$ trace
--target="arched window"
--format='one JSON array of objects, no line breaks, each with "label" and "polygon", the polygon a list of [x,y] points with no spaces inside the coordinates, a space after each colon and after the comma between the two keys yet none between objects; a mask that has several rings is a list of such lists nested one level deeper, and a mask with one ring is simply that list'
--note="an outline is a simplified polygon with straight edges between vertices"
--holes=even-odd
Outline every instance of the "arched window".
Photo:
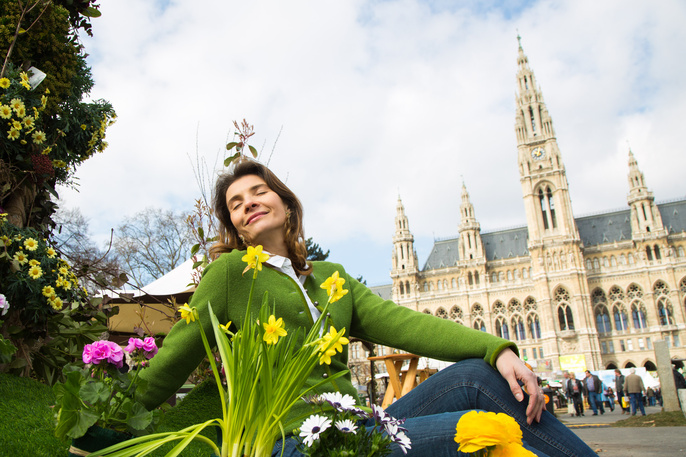
[{"label": "arched window", "polygon": [[538,192],[538,194],[544,230],[557,227],[554,201],[552,191],[550,187],[546,186],[545,190],[541,187]]},{"label": "arched window", "polygon": [[457,286],[457,283],[456,278],[452,278],[451,282],[451,286],[454,290]]},{"label": "arched window", "polygon": [[496,272],[492,272],[491,277],[491,281],[492,283],[496,283],[497,281],[497,274]]},{"label": "arched window", "polygon": [[632,303],[631,308],[633,324],[635,329],[644,329],[647,327],[645,307],[642,302],[638,301]]},{"label": "arched window", "polygon": [[404,293],[404,285],[401,281],[399,287],[400,291],[400,295],[404,295],[405,291]]},{"label": "arched window", "polygon": [[648,262],[653,260],[652,250],[650,246],[646,246],[646,252]]},{"label": "arched window", "polygon": [[603,334],[610,333],[612,329],[609,314],[606,305],[600,305],[596,307],[595,315],[596,317],[596,324],[598,333]]},{"label": "arched window", "polygon": [[458,306],[456,305],[451,308],[450,313],[449,315],[451,320],[462,322],[463,318],[463,313],[462,309]]},{"label": "arched window", "polygon": [[623,331],[628,329],[628,317],[625,309],[623,305],[614,305],[613,308],[613,314],[615,326],[616,330]]},{"label": "arched window", "polygon": [[592,263],[590,259],[586,259],[586,269],[588,270],[592,270],[593,266],[592,267]]},{"label": "arched window", "polygon": [[406,281],[405,284],[405,290],[407,294],[410,294],[410,285],[409,281]]},{"label": "arched window", "polygon": [[481,318],[478,318],[474,320],[473,327],[474,329],[479,330],[483,332],[486,332],[486,328],[484,322]]},{"label": "arched window", "polygon": [[525,329],[522,317],[518,315],[512,317],[511,322],[515,337],[517,341],[521,341],[526,339]]},{"label": "arched window", "polygon": [[685,252],[683,247],[681,246],[679,246],[677,250],[677,253],[678,257],[683,257],[685,256]]},{"label": "arched window", "polygon": [[593,267],[595,270],[599,270],[600,266],[598,258],[594,258],[593,261]]},{"label": "arched window", "polygon": [[616,267],[618,266],[617,261],[615,256],[613,254],[610,259],[610,263],[612,267]]},{"label": "arched window", "polygon": [[431,311],[428,309],[424,309],[423,312],[425,314],[427,314],[432,315]]},{"label": "arched window", "polygon": [[498,281],[500,282],[504,281],[504,273],[505,272],[501,271],[499,272],[498,273]]},{"label": "arched window", "polygon": [[515,298],[514,298],[512,299],[511,299],[508,305],[508,314],[521,313],[522,311],[522,306],[520,302]]},{"label": "arched window", "polygon": [[448,315],[446,311],[443,307],[439,307],[436,312],[436,316],[439,317],[443,319],[448,319]]},{"label": "arched window", "polygon": [[503,303],[499,300],[497,300],[493,305],[492,310],[493,314],[501,314],[505,315],[505,307]]},{"label": "arched window", "polygon": [[474,272],[475,284],[478,285],[480,284],[479,275],[479,273],[478,272]]},{"label": "arched window", "polygon": [[620,265],[625,266],[627,264],[627,260],[625,255],[623,254],[621,254],[620,257]]},{"label": "arched window", "polygon": [[473,278],[471,270],[469,273],[468,271],[468,283],[470,286],[473,285]]},{"label": "arched window", "polygon": [[541,339],[541,334],[540,323],[538,315],[534,313],[530,313],[527,318],[527,326],[529,330],[529,335],[531,339]]},{"label": "arched window", "polygon": [[528,277],[528,272],[527,268],[523,268],[522,271],[522,277],[523,279],[527,279]]},{"label": "arched window", "polygon": [[657,244],[653,246],[655,258],[657,260],[661,260],[661,253],[660,248]]},{"label": "arched window", "polygon": [[484,312],[482,307],[480,304],[476,303],[472,306],[472,309],[471,314],[474,316],[483,316]]},{"label": "arched window", "polygon": [[508,281],[512,281],[513,279],[512,272],[513,271],[509,270],[507,272],[507,277]]},{"label": "arched window", "polygon": [[441,286],[443,285],[441,280],[438,280],[437,283],[437,289],[438,291],[442,290],[443,287]]},{"label": "arched window", "polygon": [[423,288],[424,292],[428,292],[429,290],[429,286],[428,282],[424,282],[423,284]]},{"label": "arched window", "polygon": [[558,321],[561,331],[570,330],[575,330],[572,310],[569,304],[570,297],[568,291],[562,287],[558,287],[554,295],[554,299],[557,305]]},{"label": "arched window", "polygon": [[669,293],[669,288],[665,282],[660,280],[655,283],[653,289],[654,295],[657,299],[658,317],[661,325],[671,325],[675,323],[673,309],[670,298],[668,297]]},{"label": "arched window", "polygon": [[635,262],[634,256],[632,254],[628,254],[627,257],[628,257],[628,261],[629,265],[633,265]]},{"label": "arched window", "polygon": [[505,317],[503,316],[499,316],[496,320],[496,335],[500,337],[501,338],[508,339],[510,338],[508,325]]}]

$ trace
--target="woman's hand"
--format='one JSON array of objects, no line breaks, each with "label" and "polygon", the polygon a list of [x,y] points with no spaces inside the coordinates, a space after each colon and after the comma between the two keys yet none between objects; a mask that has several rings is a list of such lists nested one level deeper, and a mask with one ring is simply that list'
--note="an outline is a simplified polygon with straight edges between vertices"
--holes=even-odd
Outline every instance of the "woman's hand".
[{"label": "woman's hand", "polygon": [[539,422],[542,413],[545,408],[545,401],[542,389],[538,386],[537,377],[510,348],[505,348],[498,356],[496,360],[496,367],[500,373],[508,383],[512,392],[516,399],[520,402],[524,399],[523,393],[518,381],[522,382],[525,390],[529,395],[529,403],[526,412],[528,424],[532,424],[534,420]]}]

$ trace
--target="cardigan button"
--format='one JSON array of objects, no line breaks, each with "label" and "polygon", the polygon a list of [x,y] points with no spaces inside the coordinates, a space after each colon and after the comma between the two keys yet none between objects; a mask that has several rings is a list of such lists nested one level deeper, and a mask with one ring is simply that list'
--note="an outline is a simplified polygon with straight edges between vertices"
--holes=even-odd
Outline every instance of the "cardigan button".
[{"label": "cardigan button", "polygon": [[320,305],[319,304],[318,301],[315,301],[314,304],[316,306]]},{"label": "cardigan button", "polygon": [[323,373],[322,376],[324,378],[328,378],[328,373]]}]

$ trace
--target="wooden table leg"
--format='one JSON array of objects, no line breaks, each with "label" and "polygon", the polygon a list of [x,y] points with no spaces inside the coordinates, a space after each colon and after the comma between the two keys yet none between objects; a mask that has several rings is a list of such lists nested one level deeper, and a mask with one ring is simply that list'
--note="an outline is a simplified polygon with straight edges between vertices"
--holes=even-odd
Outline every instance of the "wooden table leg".
[{"label": "wooden table leg", "polygon": [[410,391],[417,385],[416,380],[417,369],[418,363],[418,357],[411,360],[407,371],[404,375],[402,390],[400,395],[398,398],[406,394]]}]

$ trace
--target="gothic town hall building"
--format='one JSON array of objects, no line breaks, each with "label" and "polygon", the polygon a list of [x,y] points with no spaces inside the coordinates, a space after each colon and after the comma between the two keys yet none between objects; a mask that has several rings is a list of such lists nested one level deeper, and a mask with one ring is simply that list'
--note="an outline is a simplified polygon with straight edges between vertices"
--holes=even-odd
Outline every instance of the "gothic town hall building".
[{"label": "gothic town hall building", "polygon": [[686,199],[657,204],[632,153],[628,153],[628,196],[627,209],[575,219],[572,208],[562,153],[558,147],[552,120],[520,43],[518,55],[517,90],[515,124],[520,179],[526,214],[526,227],[482,233],[466,188],[462,185],[461,220],[456,238],[436,241],[424,266],[419,266],[408,219],[399,198],[393,241],[391,298],[400,305],[448,319],[515,341],[523,357],[550,371],[559,371],[561,356],[583,356],[588,369],[594,370],[643,366],[655,371],[654,341],[667,340],[672,356],[686,357]]}]

